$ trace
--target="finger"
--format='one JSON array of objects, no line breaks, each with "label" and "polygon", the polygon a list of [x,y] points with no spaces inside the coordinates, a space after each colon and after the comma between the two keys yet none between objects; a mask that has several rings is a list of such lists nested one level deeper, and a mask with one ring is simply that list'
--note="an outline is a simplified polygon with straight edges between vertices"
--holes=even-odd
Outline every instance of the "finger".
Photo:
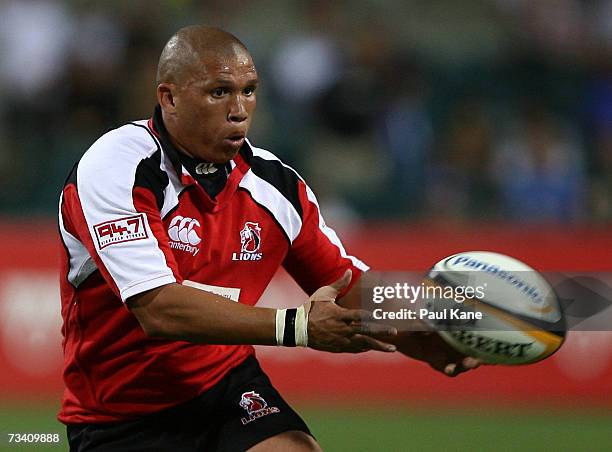
[{"label": "finger", "polygon": [[330,300],[335,301],[339,294],[349,285],[352,278],[352,271],[349,269],[345,271],[342,277],[328,285],[323,286],[318,289],[314,292],[310,298],[317,301],[328,301]]},{"label": "finger", "polygon": [[480,366],[481,362],[477,359],[472,357],[465,357],[461,362],[457,363],[450,363],[446,365],[444,369],[444,373],[452,377],[456,376],[462,373],[476,368]]},{"label": "finger", "polygon": [[471,357],[467,357],[465,358],[464,358],[461,364],[466,370],[469,370],[474,369],[478,367],[482,364],[482,362],[476,358]]},{"label": "finger", "polygon": [[352,271],[348,268],[344,273],[342,277],[332,283],[328,285],[330,287],[336,291],[336,295],[340,293],[347,287],[348,287],[351,281],[352,277]]},{"label": "finger", "polygon": [[455,376],[457,371],[457,364],[455,363],[450,363],[446,365],[444,369],[444,373],[449,376]]},{"label": "finger", "polygon": [[373,338],[369,336],[359,334],[355,334],[351,339],[352,342],[363,350],[373,350],[387,352],[395,352],[397,349],[395,345],[383,342]]},{"label": "finger", "polygon": [[354,334],[360,334],[368,336],[395,336],[399,333],[395,327],[384,325],[382,325],[370,322],[361,322],[359,323],[355,323],[351,325]]},{"label": "finger", "polygon": [[358,323],[367,320],[374,320],[371,312],[366,310],[360,309],[350,309],[342,308],[339,318],[342,320],[349,322],[356,322]]}]

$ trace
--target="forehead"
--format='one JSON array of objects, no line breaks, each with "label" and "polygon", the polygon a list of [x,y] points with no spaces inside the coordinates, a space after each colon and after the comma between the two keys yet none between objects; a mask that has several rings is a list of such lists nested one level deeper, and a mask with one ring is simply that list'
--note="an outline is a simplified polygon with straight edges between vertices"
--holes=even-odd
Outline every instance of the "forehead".
[{"label": "forehead", "polygon": [[193,75],[196,80],[206,80],[222,78],[256,78],[257,74],[256,69],[251,56],[246,50],[239,46],[235,45],[225,51],[206,52],[201,54],[195,67]]}]

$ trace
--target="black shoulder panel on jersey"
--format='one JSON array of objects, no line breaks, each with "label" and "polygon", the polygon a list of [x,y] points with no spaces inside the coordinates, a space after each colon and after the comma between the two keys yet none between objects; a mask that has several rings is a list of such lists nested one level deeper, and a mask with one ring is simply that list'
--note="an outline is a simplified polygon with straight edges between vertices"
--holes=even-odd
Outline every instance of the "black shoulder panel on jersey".
[{"label": "black shoulder panel on jersey", "polygon": [[78,160],[73,166],[69,174],[64,183],[64,188],[68,186],[68,185],[72,185],[77,186],[77,172],[78,164]]},{"label": "black shoulder panel on jersey", "polygon": [[302,220],[303,218],[303,210],[300,202],[298,193],[299,179],[298,175],[291,169],[286,167],[278,160],[267,160],[257,156],[253,156],[250,160],[251,168],[255,175],[268,182],[280,191],[281,194],[293,205]]},{"label": "black shoulder panel on jersey", "polygon": [[148,189],[155,195],[157,207],[161,210],[164,202],[164,190],[169,183],[169,176],[160,168],[161,156],[161,151],[157,150],[152,156],[144,159],[140,162],[136,170],[134,188],[141,187]]},{"label": "black shoulder panel on jersey", "polygon": [[139,187],[145,188],[151,191],[155,196],[158,209],[163,208],[164,198],[164,191],[169,183],[169,176],[160,168],[161,160],[161,150],[158,142],[147,127],[133,123],[129,124],[144,129],[149,135],[155,144],[157,148],[156,152],[149,157],[142,160],[137,167],[135,177],[134,188]]}]

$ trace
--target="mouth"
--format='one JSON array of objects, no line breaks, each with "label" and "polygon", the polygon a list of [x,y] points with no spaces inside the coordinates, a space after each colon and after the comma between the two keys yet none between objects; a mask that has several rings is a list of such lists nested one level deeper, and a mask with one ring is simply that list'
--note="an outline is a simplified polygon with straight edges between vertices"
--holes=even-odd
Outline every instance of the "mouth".
[{"label": "mouth", "polygon": [[244,132],[237,132],[235,133],[230,135],[225,138],[224,141],[228,145],[233,148],[238,149],[242,146],[245,140],[245,136],[246,136]]}]

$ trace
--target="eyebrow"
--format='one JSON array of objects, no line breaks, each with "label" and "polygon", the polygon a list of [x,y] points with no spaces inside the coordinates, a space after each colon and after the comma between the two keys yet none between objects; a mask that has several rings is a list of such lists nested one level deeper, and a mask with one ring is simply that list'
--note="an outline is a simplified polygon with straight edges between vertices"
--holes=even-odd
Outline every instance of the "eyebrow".
[{"label": "eyebrow", "polygon": [[[233,82],[232,80],[220,78],[213,81],[214,84],[233,84]],[[257,85],[259,82],[260,81],[256,78],[255,78],[248,80],[246,83],[250,85]]]}]

